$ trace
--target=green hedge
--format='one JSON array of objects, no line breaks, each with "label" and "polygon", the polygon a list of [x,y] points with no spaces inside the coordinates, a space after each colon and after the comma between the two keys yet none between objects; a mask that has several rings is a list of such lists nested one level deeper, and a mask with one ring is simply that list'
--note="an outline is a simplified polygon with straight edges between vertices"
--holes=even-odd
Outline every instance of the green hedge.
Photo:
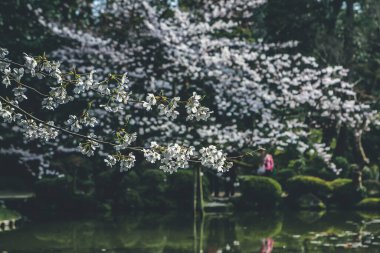
[{"label": "green hedge", "polygon": [[328,182],[324,180],[317,177],[309,176],[297,176],[290,178],[287,182],[287,190],[290,198],[292,199],[296,199],[300,197],[302,195],[310,193],[322,199],[326,199],[330,196],[332,192],[332,188]]},{"label": "green hedge", "polygon": [[362,200],[355,206],[359,209],[364,210],[379,211],[380,209],[380,198],[366,198]]},{"label": "green hedge", "polygon": [[277,181],[273,179],[268,177],[258,176],[244,176],[240,177],[241,185],[240,189],[242,194],[241,198],[238,204],[243,207],[249,208],[256,207],[273,207],[279,204],[281,200],[282,191],[282,187]]},{"label": "green hedge", "polygon": [[353,206],[357,203],[362,199],[363,199],[365,192],[362,190],[356,188],[351,179],[337,179],[329,183],[330,184],[333,192],[332,199],[333,203],[339,205],[337,206],[349,207]]}]

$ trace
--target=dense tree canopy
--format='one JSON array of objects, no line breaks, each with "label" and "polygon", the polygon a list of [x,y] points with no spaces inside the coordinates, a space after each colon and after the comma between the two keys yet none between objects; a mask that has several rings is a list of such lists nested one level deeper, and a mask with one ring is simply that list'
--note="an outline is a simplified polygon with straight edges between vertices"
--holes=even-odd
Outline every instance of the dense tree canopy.
[{"label": "dense tree canopy", "polygon": [[[28,12],[38,27],[42,26],[55,40],[64,41],[61,46],[49,52],[49,56],[62,62],[61,68],[75,77],[76,73],[90,73],[86,77],[74,79],[74,96],[80,100],[73,105],[83,108],[75,114],[69,113],[72,107],[63,107],[64,112],[51,118],[64,120],[71,131],[83,132],[85,126],[92,126],[96,119],[101,119],[102,123],[97,129],[97,135],[117,134],[130,139],[127,144],[137,136],[136,145],[148,148],[150,141],[161,147],[170,142],[199,149],[209,145],[216,146],[231,153],[244,155],[247,150],[263,146],[269,149],[310,157],[317,153],[332,170],[339,171],[331,160],[334,148],[342,145],[340,139],[348,139],[348,132],[355,136],[352,146],[360,153],[358,161],[366,159],[361,139],[364,132],[377,123],[378,114],[372,99],[366,99],[367,92],[357,93],[355,76],[361,76],[356,67],[366,54],[354,56],[354,47],[360,45],[354,39],[356,34],[347,33],[347,26],[352,23],[365,23],[363,12],[369,12],[376,15],[374,10],[368,7],[369,3],[348,1],[291,1],[285,6],[283,1],[205,1],[179,2],[179,6],[170,6],[158,1],[139,1],[119,0],[93,6],[84,4],[82,8],[73,2],[72,8],[79,8],[79,12],[66,11],[60,16],[52,15],[48,8],[40,8],[38,1],[27,6]],[[48,91],[45,86],[45,92],[49,93],[43,103],[48,110],[67,100],[62,95],[66,89]],[[177,97],[192,97],[187,102],[188,119],[195,119],[194,124],[187,124],[186,119],[177,117]],[[106,74],[127,72],[124,76],[110,76],[116,83],[108,86],[101,82]],[[90,88],[93,83],[99,94],[111,96],[107,103],[103,96],[96,96]],[[213,112],[209,121],[200,120],[209,117],[209,111],[197,103],[201,100]],[[74,147],[65,135],[60,143],[67,147]],[[79,15],[82,21],[68,20],[65,15]],[[341,37],[344,41],[341,48],[333,49]],[[365,36],[376,36],[371,32],[371,26],[367,26]],[[114,164],[117,156],[107,158],[107,163]],[[149,109],[159,103],[158,114]],[[24,89],[16,89],[18,97],[22,97]],[[322,138],[313,138],[316,132],[322,133]],[[125,76],[129,78],[128,87],[124,87]],[[8,75],[6,65],[3,69],[5,80]],[[124,103],[132,98],[139,103]],[[40,81],[36,81],[38,87],[44,87]],[[154,154],[145,153],[154,160]],[[291,12],[285,10],[294,5]],[[307,33],[294,31],[311,30]],[[331,44],[322,43],[323,38]],[[263,34],[264,40],[258,38]],[[164,100],[173,97],[171,101]]]}]

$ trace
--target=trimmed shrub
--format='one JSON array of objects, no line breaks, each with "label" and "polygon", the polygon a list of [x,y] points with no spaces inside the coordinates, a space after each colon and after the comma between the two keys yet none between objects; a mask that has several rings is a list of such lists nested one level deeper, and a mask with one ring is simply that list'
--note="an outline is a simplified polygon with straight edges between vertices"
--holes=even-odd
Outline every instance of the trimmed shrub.
[{"label": "trimmed shrub", "polygon": [[343,187],[341,186],[345,185],[349,183],[352,183],[352,181],[353,180],[344,178],[341,178],[337,179],[333,181],[329,182],[330,186],[331,186],[333,191],[338,188]]},{"label": "trimmed shrub", "polygon": [[287,182],[287,190],[290,198],[295,199],[299,198],[301,195],[310,193],[313,194],[319,198],[323,199],[327,199],[331,194],[332,192],[332,188],[327,181],[324,180],[317,177],[309,176],[297,176],[290,178]]},{"label": "trimmed shrub", "polygon": [[354,205],[362,199],[363,199],[364,195],[364,191],[355,187],[351,179],[337,179],[329,183],[332,188],[333,192],[333,196],[332,198],[333,202],[340,206],[347,207],[353,206]]},{"label": "trimmed shrub", "polygon": [[303,174],[305,175],[314,177],[329,181],[337,178],[336,174],[331,170],[326,168],[317,169],[313,168],[309,168],[305,170]]},{"label": "trimmed shrub", "polygon": [[380,198],[366,198],[362,200],[355,206],[359,209],[364,210],[369,210],[373,211],[376,210],[380,210]]},{"label": "trimmed shrub", "polygon": [[277,181],[273,179],[268,177],[258,176],[245,176],[240,178],[241,185],[240,188],[242,195],[241,200],[240,198],[239,204],[243,207],[249,208],[256,207],[272,207],[278,205],[281,200],[282,191],[282,187]]}]

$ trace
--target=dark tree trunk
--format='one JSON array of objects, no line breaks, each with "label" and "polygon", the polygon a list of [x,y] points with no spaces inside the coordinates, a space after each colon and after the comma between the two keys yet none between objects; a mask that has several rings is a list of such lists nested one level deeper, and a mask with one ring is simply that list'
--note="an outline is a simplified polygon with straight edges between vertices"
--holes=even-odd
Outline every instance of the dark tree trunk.
[{"label": "dark tree trunk", "polygon": [[355,155],[359,165],[358,169],[354,173],[353,177],[354,175],[353,181],[355,185],[358,189],[363,187],[362,180],[362,174],[365,166],[369,164],[369,159],[366,154],[362,144],[362,130],[359,130],[355,132]]},{"label": "dark tree trunk", "polygon": [[347,127],[345,126],[341,126],[339,130],[338,137],[337,136],[336,146],[334,152],[334,157],[341,156],[343,156],[346,150],[347,144]]}]

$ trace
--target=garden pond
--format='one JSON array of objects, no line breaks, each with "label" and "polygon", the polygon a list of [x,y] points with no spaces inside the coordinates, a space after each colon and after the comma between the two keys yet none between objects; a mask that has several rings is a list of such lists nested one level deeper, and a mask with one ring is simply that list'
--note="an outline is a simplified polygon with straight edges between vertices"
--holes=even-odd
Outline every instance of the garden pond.
[{"label": "garden pond", "polygon": [[380,214],[355,212],[302,212],[268,213],[262,214],[256,213],[208,214],[202,221],[193,222],[193,217],[180,212],[165,214],[130,214],[120,217],[94,219],[54,221],[41,221],[25,222],[15,229],[0,232],[0,252],[15,253],[27,252],[34,253],[48,252],[71,253],[92,253],[96,252],[133,253],[188,253],[193,252],[214,253],[233,252],[246,253],[261,252],[264,242],[273,242],[273,252],[380,252]]}]

